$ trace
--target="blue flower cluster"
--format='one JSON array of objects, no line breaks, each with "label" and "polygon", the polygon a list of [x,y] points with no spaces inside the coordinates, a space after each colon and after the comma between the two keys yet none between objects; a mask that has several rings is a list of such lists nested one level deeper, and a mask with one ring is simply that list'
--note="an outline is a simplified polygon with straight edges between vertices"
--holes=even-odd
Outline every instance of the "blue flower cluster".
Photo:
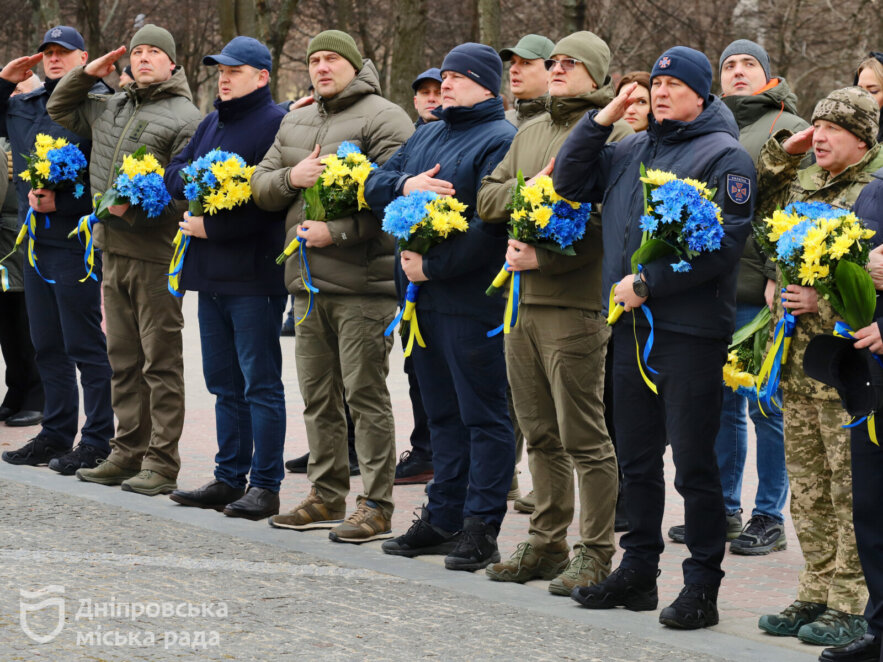
[{"label": "blue flower cluster", "polygon": [[411,235],[411,228],[426,215],[426,205],[439,196],[435,193],[428,191],[413,191],[407,195],[398,197],[384,208],[384,217],[381,228],[388,233],[403,241],[409,239]]},{"label": "blue flower cluster", "polygon": [[[696,253],[713,251],[719,249],[724,235],[724,230],[717,217],[717,206],[707,199],[694,187],[681,180],[672,180],[654,189],[651,195],[653,213],[643,215],[640,220],[641,229]],[[674,271],[681,272],[691,271],[691,265],[683,259],[671,265]]]},{"label": "blue flower cluster", "polygon": [[344,159],[348,155],[352,153],[361,153],[361,150],[357,146],[352,143],[348,141],[344,141],[339,147],[336,153],[336,156],[341,159]]},{"label": "blue flower cluster", "polygon": [[794,214],[805,217],[810,220],[816,220],[823,218],[831,219],[849,215],[849,210],[834,207],[829,204],[821,202],[794,202],[785,207],[783,211],[786,214]]},{"label": "blue flower cluster", "polygon": [[582,204],[578,209],[574,209],[567,201],[560,200],[552,205],[552,215],[547,225],[539,231],[539,236],[555,241],[562,249],[567,248],[584,236],[586,225],[589,219],[591,204]]},{"label": "blue flower cluster", "polygon": [[803,244],[807,233],[815,224],[813,220],[808,219],[800,222],[784,232],[782,234],[775,245],[778,260],[786,264],[792,265],[796,265],[802,253]]},{"label": "blue flower cluster", "polygon": [[[49,150],[45,156],[50,163],[49,182],[58,183],[67,181],[74,182],[79,179],[83,171],[88,165],[85,157],[78,147],[72,144],[68,144],[63,147]],[[81,197],[85,188],[80,183],[75,189],[75,197]]]},{"label": "blue flower cluster", "polygon": [[124,174],[119,174],[114,183],[114,188],[122,195],[126,197],[132,206],[141,206],[145,211],[148,218],[153,218],[158,216],[170,202],[171,198],[164,184],[163,179],[158,173],[140,174],[132,178]]},{"label": "blue flower cluster", "polygon": [[215,149],[200,157],[181,170],[181,175],[188,183],[185,187],[185,196],[187,200],[197,200],[201,191],[212,189],[218,184],[217,179],[210,169],[215,162],[224,162],[232,158],[239,162],[243,168],[247,165],[242,157],[235,153]]}]

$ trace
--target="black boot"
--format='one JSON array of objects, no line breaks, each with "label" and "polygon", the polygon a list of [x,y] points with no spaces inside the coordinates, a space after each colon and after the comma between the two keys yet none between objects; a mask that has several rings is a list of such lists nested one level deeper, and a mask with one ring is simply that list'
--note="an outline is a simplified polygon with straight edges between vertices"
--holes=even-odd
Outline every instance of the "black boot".
[{"label": "black boot", "polygon": [[697,629],[717,625],[719,621],[719,617],[716,603],[718,592],[718,586],[698,584],[687,584],[673,603],[661,611],[659,617],[660,623],[672,627],[682,629]]},{"label": "black boot", "polygon": [[659,571],[654,575],[639,575],[634,569],[620,567],[615,570],[603,581],[599,584],[574,588],[570,597],[585,607],[592,609],[608,609],[621,606],[632,611],[640,611],[655,610],[658,603],[658,593],[656,581]]},{"label": "black boot", "polygon": [[489,564],[500,562],[500,554],[496,543],[497,531],[493,526],[486,523],[479,517],[466,517],[463,528],[459,533],[456,547],[445,557],[445,568],[451,570],[458,570],[473,571],[484,568]]},{"label": "black boot", "polygon": [[224,514],[230,517],[239,517],[254,520],[259,520],[279,513],[280,501],[278,493],[262,488],[250,486],[243,497],[227,505],[223,510]]}]

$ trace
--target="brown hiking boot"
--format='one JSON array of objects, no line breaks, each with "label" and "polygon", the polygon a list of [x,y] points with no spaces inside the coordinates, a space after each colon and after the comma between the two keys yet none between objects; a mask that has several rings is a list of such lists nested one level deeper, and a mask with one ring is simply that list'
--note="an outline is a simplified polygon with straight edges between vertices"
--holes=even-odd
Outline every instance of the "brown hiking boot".
[{"label": "brown hiking boot", "polygon": [[585,545],[578,542],[574,547],[575,554],[566,569],[549,584],[548,591],[556,595],[570,596],[575,587],[584,587],[598,584],[605,580],[610,573],[611,565],[609,561],[605,564],[601,564],[598,560],[591,556]]},{"label": "brown hiking boot", "polygon": [[534,512],[536,505],[536,500],[534,491],[532,490],[525,495],[514,500],[514,509],[519,512],[530,514]]},{"label": "brown hiking boot", "polygon": [[568,565],[569,551],[567,542],[563,541],[558,544],[539,549],[528,542],[521,542],[507,561],[487,566],[486,573],[489,578],[495,581],[500,581],[522,583],[535,579],[549,580],[558,576]]},{"label": "brown hiking boot", "polygon": [[318,494],[316,488],[312,487],[308,497],[286,514],[271,516],[268,520],[270,526],[277,528],[284,528],[298,530],[303,530],[331,528],[343,521],[344,511],[331,511]]},{"label": "brown hiking boot", "polygon": [[329,538],[336,542],[362,543],[374,540],[392,537],[391,521],[384,516],[380,508],[372,500],[364,499],[359,501],[356,510],[343,522],[329,532]]}]

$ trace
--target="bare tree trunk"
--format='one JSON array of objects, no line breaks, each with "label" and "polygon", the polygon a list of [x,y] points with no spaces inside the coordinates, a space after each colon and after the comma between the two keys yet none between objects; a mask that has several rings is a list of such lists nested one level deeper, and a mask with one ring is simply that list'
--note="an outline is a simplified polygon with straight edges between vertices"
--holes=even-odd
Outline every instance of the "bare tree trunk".
[{"label": "bare tree trunk", "polygon": [[492,47],[496,50],[501,49],[500,18],[500,0],[478,0],[479,41]]},{"label": "bare tree trunk", "polygon": [[235,11],[237,34],[246,36],[257,37],[256,20],[256,9],[254,0],[236,0]]},{"label": "bare tree trunk", "polygon": [[337,20],[337,24],[336,28],[348,33],[352,24],[352,12],[353,14],[352,0],[335,0],[335,11]]},{"label": "bare tree trunk", "polygon": [[299,5],[299,0],[280,0],[278,11],[273,12],[269,5],[272,0],[254,0],[257,20],[259,37],[267,46],[271,52],[273,65],[273,74],[270,80],[270,88],[273,99],[277,98],[280,63],[285,43],[292,25],[294,13]]},{"label": "bare tree trunk", "polygon": [[226,43],[238,35],[253,36],[257,34],[255,17],[256,9],[254,0],[218,0],[218,9],[221,38]]},{"label": "bare tree trunk", "polygon": [[388,98],[405,109],[416,119],[416,113],[411,102],[412,96],[411,83],[424,69],[424,46],[426,38],[427,16],[427,0],[396,0],[392,6],[395,17],[395,27],[391,67],[390,88],[387,92]]},{"label": "bare tree trunk", "polygon": [[218,0],[218,11],[220,27],[220,33],[223,41],[226,43],[236,36],[236,27],[235,0]]},{"label": "bare tree trunk", "polygon": [[567,35],[584,29],[586,10],[586,4],[585,0],[563,0],[562,4],[563,12],[563,33]]},{"label": "bare tree trunk", "polygon": [[30,0],[30,4],[33,12],[32,18],[35,29],[32,39],[34,50],[42,40],[43,34],[50,28],[62,23],[58,0]]}]

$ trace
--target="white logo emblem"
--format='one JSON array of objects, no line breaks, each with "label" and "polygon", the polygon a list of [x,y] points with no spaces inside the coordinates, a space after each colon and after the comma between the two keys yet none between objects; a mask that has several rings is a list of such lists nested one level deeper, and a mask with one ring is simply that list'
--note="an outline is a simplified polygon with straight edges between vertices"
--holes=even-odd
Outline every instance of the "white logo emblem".
[{"label": "white logo emblem", "polygon": [[52,38],[57,38],[61,37],[63,33],[61,29],[59,28],[54,28],[54,29],[50,31],[49,36]]},{"label": "white logo emblem", "polygon": [[[64,586],[50,585],[33,592],[20,589],[20,625],[22,630],[29,638],[38,643],[42,644],[50,642],[60,633],[64,626],[65,614],[65,601],[61,595],[54,597],[46,597],[53,594],[63,594],[65,590]],[[34,633],[28,622],[28,614],[51,607],[57,608],[57,621],[55,627],[49,634],[43,635]],[[35,603],[26,603],[25,600],[41,600]]]}]

